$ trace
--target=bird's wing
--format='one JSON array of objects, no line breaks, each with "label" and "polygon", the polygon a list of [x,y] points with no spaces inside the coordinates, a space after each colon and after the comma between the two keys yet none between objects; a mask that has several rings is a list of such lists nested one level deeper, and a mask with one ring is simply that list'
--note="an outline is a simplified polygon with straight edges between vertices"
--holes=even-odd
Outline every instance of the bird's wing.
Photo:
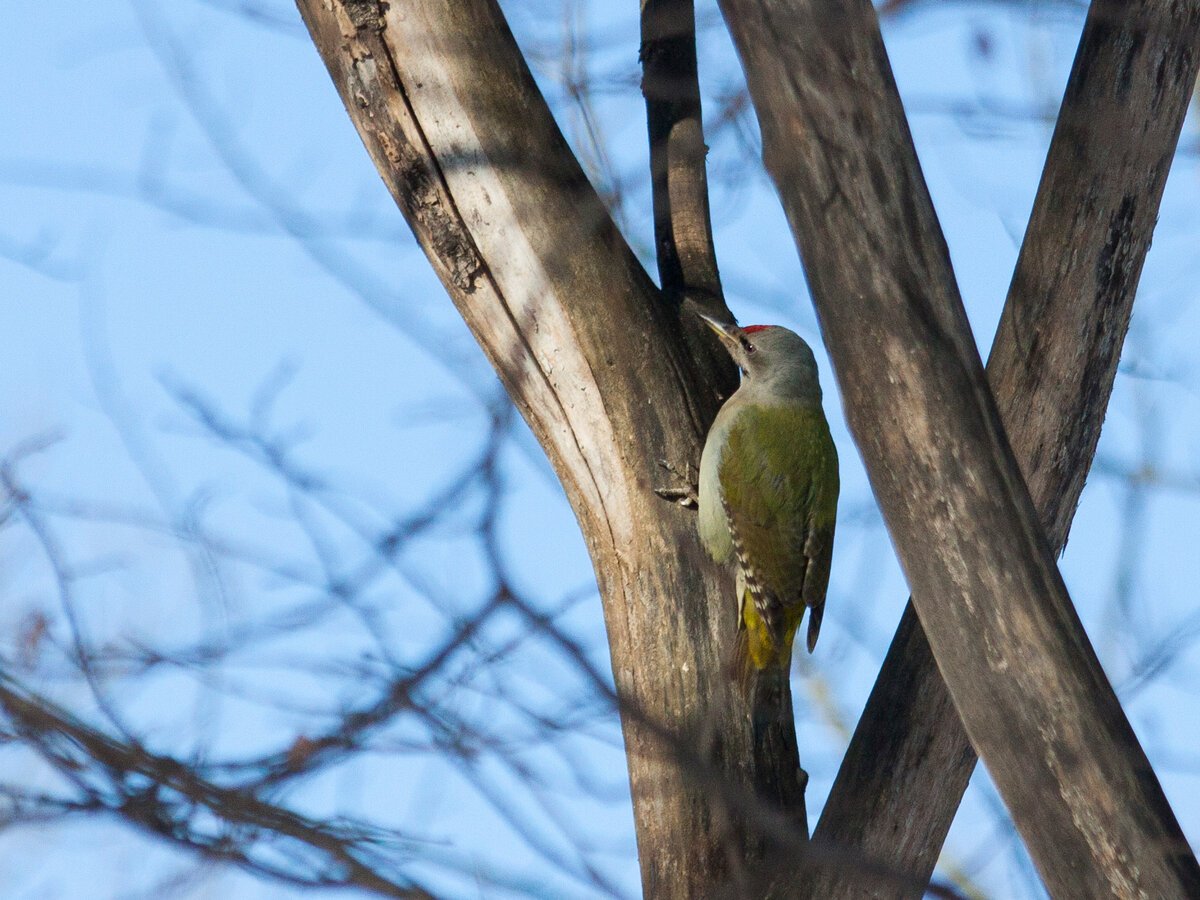
[{"label": "bird's wing", "polygon": [[[805,590],[811,564],[818,561],[811,553],[821,553],[824,566],[822,594],[828,578],[828,553],[832,546],[832,520],[826,521],[828,488],[820,482],[829,477],[831,443],[822,411],[817,406],[746,406],[732,424],[719,472],[723,500],[739,561],[760,614],[774,630],[793,629],[804,609],[802,602],[809,603],[810,593]],[[828,531],[829,540],[818,540],[813,528]],[[835,482],[832,495],[836,505],[836,456],[832,457]]]},{"label": "bird's wing", "polygon": [[802,592],[803,601],[811,609],[806,643],[809,653],[813,651],[820,631],[829,579],[836,520],[836,511],[839,488],[838,463],[836,448],[825,424],[822,420],[823,434],[816,442],[819,473],[816,479],[816,488],[803,555],[810,561]]}]

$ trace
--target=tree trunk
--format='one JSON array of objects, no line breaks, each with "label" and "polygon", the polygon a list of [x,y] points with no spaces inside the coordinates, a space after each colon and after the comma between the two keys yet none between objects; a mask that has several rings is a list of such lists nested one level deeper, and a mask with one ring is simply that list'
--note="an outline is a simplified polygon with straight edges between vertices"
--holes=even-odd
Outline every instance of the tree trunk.
[{"label": "tree trunk", "polygon": [[[1200,897],[1200,871],[1077,618],[1005,434],[953,279],[949,258],[915,155],[872,6],[864,0],[722,0],[721,5],[742,59],[763,134],[764,154],[801,252],[850,423],[908,579],[924,631],[971,742],[983,758],[1050,892],[1057,896]],[[1037,325],[1022,322],[1021,338],[1037,342]],[[1128,255],[1110,256],[1110,264],[1127,267]],[[1126,244],[1119,230],[1113,245],[1123,254]]]},{"label": "tree trunk", "polygon": [[[988,374],[1008,435],[1052,547],[1061,551],[1097,444],[1141,270],[1200,61],[1200,3],[1097,1],[1091,6],[1063,102],[1032,215],[988,365]],[[815,842],[855,849],[927,883],[977,760],[909,603],[813,836]],[[821,869],[805,893],[812,898],[921,896],[891,884],[865,883],[852,869]]]},{"label": "tree trunk", "polygon": [[[619,235],[558,131],[496,4],[490,0],[297,0],[305,21],[368,151],[453,300],[549,456],[581,524],[601,591],[628,758],[644,890],[648,897],[711,896],[723,883],[742,891],[747,870],[762,853],[761,827],[768,824],[784,842],[805,836],[802,784],[787,693],[778,700],[784,740],[755,741],[747,702],[732,687],[724,666],[735,631],[731,576],[708,561],[699,544],[692,513],[658,498],[652,490],[666,478],[657,461],[694,465],[720,395],[731,390],[730,370],[695,366],[680,327],[679,304],[659,294]],[[753,802],[754,790],[771,802],[766,810]]]}]

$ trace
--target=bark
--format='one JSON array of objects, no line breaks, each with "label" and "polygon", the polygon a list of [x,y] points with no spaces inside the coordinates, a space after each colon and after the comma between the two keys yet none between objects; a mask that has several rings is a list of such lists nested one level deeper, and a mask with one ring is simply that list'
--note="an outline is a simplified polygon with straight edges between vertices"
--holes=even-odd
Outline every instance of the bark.
[{"label": "bark", "polygon": [[763,850],[751,827],[761,812],[745,801],[745,792],[765,794],[777,814],[764,817],[776,827],[795,809],[802,782],[792,744],[754,742],[748,706],[731,688],[724,664],[735,631],[730,577],[707,560],[696,537],[693,514],[653,495],[664,476],[657,461],[694,465],[719,395],[732,389],[727,370],[697,368],[680,328],[678,304],[660,295],[625,245],[555,125],[493,0],[297,0],[305,21],[368,151],[452,298],[551,459],[579,519],[594,565],[603,602],[626,745],[645,894],[651,897],[710,896],[722,883],[733,883]]},{"label": "bark", "polygon": [[[721,0],[742,60],[763,133],[764,155],[800,249],[850,424],[908,579],[922,626],[972,744],[982,756],[1050,892],[1055,896],[1186,897],[1200,895],[1200,871],[1077,618],[1010,447],[975,347],[880,37],[874,10],[865,0]],[[1115,237],[1096,265],[1129,268],[1127,225],[1108,223]],[[1036,346],[1040,328],[1023,321],[1008,327]],[[1120,335],[1111,321],[1095,323],[1118,344]]]},{"label": "bark", "polygon": [[[643,0],[641,7],[643,93],[646,100],[656,249],[663,295],[673,305],[686,300],[690,311],[702,311],[721,320],[734,320],[724,301],[711,228],[695,38],[695,18],[692,0]],[[779,798],[775,808],[790,817],[797,838],[808,838],[805,798],[806,775],[800,768],[789,673],[776,672],[755,680],[747,700],[756,755],[783,763],[779,772],[760,772],[759,793]],[[713,341],[711,331],[696,315],[683,315],[681,324],[690,352],[701,369],[726,373],[730,384],[736,383],[736,370],[728,353]],[[758,884],[770,878],[757,860],[753,877]],[[781,776],[788,778],[784,791],[776,786]]]},{"label": "bark", "polygon": [[[1103,1],[1092,3],[1060,111],[1038,194],[988,365],[988,375],[1008,435],[1052,548],[1062,550],[1097,444],[1139,278],[1200,60],[1200,3]],[[856,850],[927,883],[977,759],[909,603],[823,811],[813,840]],[[807,886],[807,897],[921,896],[890,885],[865,882],[853,870],[825,868]]]},{"label": "bark", "polygon": [[692,0],[641,0],[641,59],[643,70],[642,89],[647,108],[656,250],[662,290],[669,294],[682,294],[689,287],[720,295],[720,283],[713,244],[709,211],[695,35],[695,18]]},{"label": "bark", "polygon": [[[677,305],[687,300],[691,306],[720,320],[732,319],[724,298],[711,228],[701,104],[695,34],[695,14],[692,0],[641,0],[641,60],[643,68],[642,92],[646,101],[656,256],[661,288],[667,301]],[[737,384],[737,375],[731,358],[697,317],[688,315],[681,320],[690,351],[701,369],[720,372],[722,384]],[[787,719],[782,724],[794,743],[791,704],[779,705],[777,713]]]}]

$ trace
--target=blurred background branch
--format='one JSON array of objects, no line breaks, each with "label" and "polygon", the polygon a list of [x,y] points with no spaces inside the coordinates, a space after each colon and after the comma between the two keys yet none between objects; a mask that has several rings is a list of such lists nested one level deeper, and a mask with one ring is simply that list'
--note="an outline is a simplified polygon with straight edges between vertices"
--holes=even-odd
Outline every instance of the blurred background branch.
[{"label": "blurred background branch", "polygon": [[[282,0],[195,0],[182,5],[76,6],[50,30],[41,15],[13,12],[4,42],[6,121],[18,122],[0,155],[3,382],[0,580],[7,637],[0,647],[3,873],[10,896],[289,896],[347,884],[366,894],[633,896],[640,890],[626,770],[594,577],[571,513],[536,442],[512,408],[378,181],[291,4]],[[1185,125],[1103,437],[1062,566],[1086,625],[1192,842],[1200,832],[1199,763],[1192,748],[1200,658],[1196,612],[1197,430],[1195,194],[1199,140],[1194,118]],[[908,2],[883,4],[884,35],[976,334],[994,331],[1086,9],[1081,2]],[[653,226],[635,10],[606,4],[536,0],[504,9],[564,132],[643,263],[653,270]],[[796,659],[795,712],[815,822],[899,616],[905,587],[842,422],[833,422],[846,471],[826,630],[817,657]],[[725,296],[742,321],[783,321],[813,339],[817,333],[790,238],[761,168],[758,130],[716,6],[698,5],[696,27],[712,215]],[[952,829],[936,877],[967,896],[1038,897],[1042,889],[985,774],[978,772]]]}]

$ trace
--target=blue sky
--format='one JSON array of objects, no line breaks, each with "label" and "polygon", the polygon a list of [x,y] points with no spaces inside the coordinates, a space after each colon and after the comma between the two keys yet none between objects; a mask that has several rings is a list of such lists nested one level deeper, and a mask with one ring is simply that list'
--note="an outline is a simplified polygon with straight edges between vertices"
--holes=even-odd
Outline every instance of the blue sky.
[{"label": "blue sky", "polygon": [[[49,24],[43,8],[14,7],[0,42],[0,115],[9,125],[0,155],[0,393],[0,455],[40,437],[51,445],[20,464],[22,483],[60,510],[69,503],[164,522],[193,512],[226,543],[312,571],[321,556],[317,532],[340,559],[354,557],[357,525],[368,531],[430,499],[480,454],[498,387],[373,170],[292,7],[282,0],[67,3]],[[1190,122],[1166,194],[1099,453],[1062,565],[1071,593],[1168,793],[1192,842],[1200,837],[1198,653],[1188,648],[1150,684],[1136,681],[1137,667],[1162,641],[1178,635],[1196,610],[1200,375],[1196,370],[1200,135]],[[1074,6],[981,4],[917,10],[887,22],[884,34],[976,336],[986,353],[1007,287],[1082,18]],[[556,749],[532,745],[525,759],[544,777],[551,800],[521,788],[516,773],[484,761],[475,782],[437,755],[383,750],[287,797],[315,814],[350,811],[392,825],[419,821],[427,860],[450,856],[466,875],[432,875],[455,894],[489,896],[483,872],[506,870],[568,896],[588,889],[545,857],[572,853],[564,828],[592,847],[584,856],[626,894],[638,889],[620,733],[599,711]],[[171,536],[101,516],[54,519],[78,579],[78,611],[96,645],[133,640],[179,648],[207,633],[235,634],[267,614],[303,603],[303,589],[238,562],[208,581]],[[140,680],[123,695],[130,716],[162,750],[243,753],[276,746],[316,714],[355,700],[356,685],[345,666],[373,651],[361,624],[348,615],[280,641],[222,671],[215,687],[178,672]],[[825,629],[817,657],[797,660],[797,716],[814,820],[907,595],[836,401],[827,362],[820,356],[843,469],[842,515]],[[650,247],[643,110],[637,88],[635,15],[622,7],[534,1],[503,4],[566,133],[585,161],[599,159],[581,109],[563,93],[560,49],[568,26],[588,36],[595,89],[587,111],[611,165],[593,171],[622,185],[621,223],[634,247]],[[561,622],[600,667],[608,663],[591,569],[569,509],[533,439],[520,426],[502,443],[499,547],[511,582],[547,608],[574,597]],[[781,321],[820,344],[795,249],[770,186],[730,129],[711,136],[714,226],[731,305],[743,321]],[[14,831],[0,849],[0,877],[16,896],[135,896],[190,866],[188,859],[109,820]],[[487,595],[490,574],[468,526],[483,501],[476,491],[367,593],[391,651],[419,657]],[[1028,866],[996,820],[994,794],[980,775],[947,842],[947,871],[958,865],[990,896],[1030,896]],[[180,397],[198,397],[233,423],[260,424],[293,450],[297,465],[337,486],[336,514],[312,509],[313,530],[299,527],[293,495],[256,461],[213,440]],[[65,634],[47,561],[27,530],[0,527],[0,580],[9,635],[40,610]],[[564,714],[585,692],[563,661],[535,641],[504,660],[502,685],[541,708]],[[738,81],[737,63],[718,26],[701,35],[702,73],[710,116]],[[47,651],[27,679],[88,715],[88,698]],[[292,889],[220,871],[194,889],[250,897],[291,897]],[[520,725],[475,682],[458,702],[498,729]],[[535,831],[523,835],[478,785],[493,785]],[[1171,483],[1132,490],[1125,473],[1143,468]],[[13,753],[7,762],[44,779],[34,763]],[[516,623],[499,621],[489,640],[503,642]]]}]

